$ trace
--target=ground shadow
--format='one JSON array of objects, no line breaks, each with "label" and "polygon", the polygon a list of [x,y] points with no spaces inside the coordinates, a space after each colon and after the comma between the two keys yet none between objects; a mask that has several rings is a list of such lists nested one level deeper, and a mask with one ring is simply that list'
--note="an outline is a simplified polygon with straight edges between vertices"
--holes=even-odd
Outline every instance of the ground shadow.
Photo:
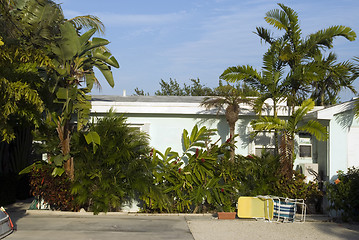
[{"label": "ground shadow", "polygon": [[16,202],[12,204],[8,205],[4,207],[11,219],[15,230],[17,229],[17,224],[18,220],[26,216],[26,210],[28,210],[30,205],[33,200],[33,198],[29,198],[25,200],[19,200]]},{"label": "ground shadow", "polygon": [[[358,239],[359,233],[359,223],[325,223],[321,224],[316,224],[317,229],[323,232],[323,234],[324,234],[332,239],[335,237],[339,239],[348,239],[346,240]],[[328,224],[333,224],[329,227]]]}]

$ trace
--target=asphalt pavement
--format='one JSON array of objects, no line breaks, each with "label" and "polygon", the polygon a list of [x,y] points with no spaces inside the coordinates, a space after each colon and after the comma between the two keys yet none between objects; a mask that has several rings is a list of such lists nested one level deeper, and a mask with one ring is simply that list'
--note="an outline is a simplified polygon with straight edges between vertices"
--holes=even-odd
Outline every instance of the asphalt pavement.
[{"label": "asphalt pavement", "polygon": [[5,238],[5,240],[18,239],[41,240],[74,239],[79,240],[104,239],[134,239],[138,240],[147,239],[189,239],[193,240],[230,239],[319,239],[327,240],[342,239],[359,239],[359,224],[342,224],[330,222],[326,216],[307,216],[307,221],[304,223],[282,223],[266,222],[262,220],[246,220],[242,219],[230,220],[218,220],[210,214],[197,215],[185,214],[156,215],[117,213],[112,213],[96,215],[89,213],[60,212],[44,210],[34,210],[26,211],[30,203],[25,201],[16,203],[7,207],[7,210],[11,217],[16,228],[14,232]]}]

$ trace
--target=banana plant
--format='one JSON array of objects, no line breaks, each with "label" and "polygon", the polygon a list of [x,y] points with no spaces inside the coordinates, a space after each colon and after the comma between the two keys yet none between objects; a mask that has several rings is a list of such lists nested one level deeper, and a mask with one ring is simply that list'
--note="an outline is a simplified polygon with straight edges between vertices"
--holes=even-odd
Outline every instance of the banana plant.
[{"label": "banana plant", "polygon": [[[64,22],[60,27],[60,35],[50,47],[50,55],[52,56],[54,68],[50,70],[49,76],[54,83],[53,90],[56,97],[55,103],[60,104],[61,110],[57,120],[57,130],[60,142],[62,156],[66,156],[70,153],[71,123],[74,114],[77,116],[77,129],[80,130],[87,123],[91,106],[90,102],[91,98],[88,94],[95,84],[99,85],[99,82],[94,73],[94,67],[98,68],[103,75],[110,86],[114,87],[114,79],[112,74],[111,67],[119,68],[119,64],[113,55],[103,48],[110,42],[106,39],[93,37],[97,29],[92,29],[79,36],[75,27],[69,22]],[[72,180],[74,177],[73,158],[64,159],[64,163],[65,171]]]}]

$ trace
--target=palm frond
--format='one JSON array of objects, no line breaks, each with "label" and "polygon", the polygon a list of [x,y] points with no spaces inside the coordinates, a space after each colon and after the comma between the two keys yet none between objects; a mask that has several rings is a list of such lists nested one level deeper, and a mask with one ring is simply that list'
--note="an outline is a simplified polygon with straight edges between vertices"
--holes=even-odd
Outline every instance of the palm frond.
[{"label": "palm frond", "polygon": [[261,78],[261,74],[256,71],[252,66],[247,65],[243,65],[243,66],[230,67],[225,70],[220,77],[222,79],[227,81],[228,82],[235,82],[240,80],[244,80],[248,82],[253,81],[253,79],[259,79]]},{"label": "palm frond", "polygon": [[272,44],[274,42],[274,38],[272,37],[272,33],[270,32],[271,31],[262,27],[256,27],[256,32],[253,32],[260,37],[261,42],[262,44],[262,40],[263,41],[267,43]]},{"label": "palm frond", "polygon": [[327,139],[328,137],[328,133],[326,127],[321,124],[317,121],[313,120],[310,120],[304,125],[297,128],[297,132],[305,132],[310,133],[310,134],[315,136],[319,141],[323,141]]},{"label": "palm frond", "polygon": [[359,98],[357,98],[354,103],[355,104],[354,108],[355,116],[358,120],[359,118]]},{"label": "palm frond", "polygon": [[288,125],[291,126],[292,129],[294,129],[307,113],[314,108],[314,102],[312,99],[308,99],[304,101],[303,102],[300,106],[293,114],[288,121]]},{"label": "palm frond", "polygon": [[289,19],[286,14],[286,13],[278,9],[274,9],[267,12],[266,15],[265,19],[267,23],[280,30],[288,30],[289,24]]},{"label": "palm frond", "polygon": [[92,29],[92,28],[96,29],[96,31],[102,34],[104,34],[105,28],[104,24],[102,22],[98,17],[91,15],[86,15],[84,16],[77,16],[68,20],[67,21],[71,22],[75,27],[77,29],[83,29],[81,28],[88,29]]},{"label": "palm frond", "polygon": [[286,121],[278,118],[265,116],[263,116],[258,119],[251,121],[251,123],[250,123],[254,131],[265,131],[278,130],[285,129],[286,125]]},{"label": "palm frond", "polygon": [[350,41],[354,41],[356,38],[356,33],[349,27],[344,26],[340,25],[336,25],[338,26],[334,26],[321,30],[317,31],[317,32],[310,35],[309,35],[303,43],[303,50],[301,51],[308,51],[318,46],[324,47],[327,48],[332,48],[333,46],[332,44],[335,37],[337,37],[341,36],[345,38]]}]

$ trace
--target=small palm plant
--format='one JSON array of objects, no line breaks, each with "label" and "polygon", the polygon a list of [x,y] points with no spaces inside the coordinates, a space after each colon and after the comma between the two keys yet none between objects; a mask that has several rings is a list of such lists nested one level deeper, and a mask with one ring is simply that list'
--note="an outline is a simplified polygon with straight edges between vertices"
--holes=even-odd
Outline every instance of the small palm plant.
[{"label": "small palm plant", "polygon": [[293,174],[294,152],[294,142],[295,134],[301,132],[305,132],[315,136],[319,141],[327,140],[327,132],[326,127],[321,124],[315,120],[310,120],[304,124],[302,121],[305,115],[314,108],[314,101],[310,99],[304,101],[301,105],[287,120],[281,119],[277,117],[263,116],[256,120],[253,120],[251,123],[252,128],[257,132],[262,131],[269,131],[276,130],[281,134],[280,153],[281,171],[284,176],[291,178]]},{"label": "small palm plant", "polygon": [[246,92],[242,89],[233,87],[233,86],[228,84],[226,85],[222,85],[216,88],[216,92],[218,93],[218,96],[210,97],[206,97],[201,104],[208,109],[214,108],[218,109],[217,114],[221,112],[221,110],[225,110],[225,115],[228,125],[229,125],[230,139],[229,143],[231,144],[230,155],[230,161],[233,162],[235,155],[234,141],[235,133],[235,125],[239,118],[240,108],[240,104],[243,103],[251,104],[253,100],[248,98]]}]

